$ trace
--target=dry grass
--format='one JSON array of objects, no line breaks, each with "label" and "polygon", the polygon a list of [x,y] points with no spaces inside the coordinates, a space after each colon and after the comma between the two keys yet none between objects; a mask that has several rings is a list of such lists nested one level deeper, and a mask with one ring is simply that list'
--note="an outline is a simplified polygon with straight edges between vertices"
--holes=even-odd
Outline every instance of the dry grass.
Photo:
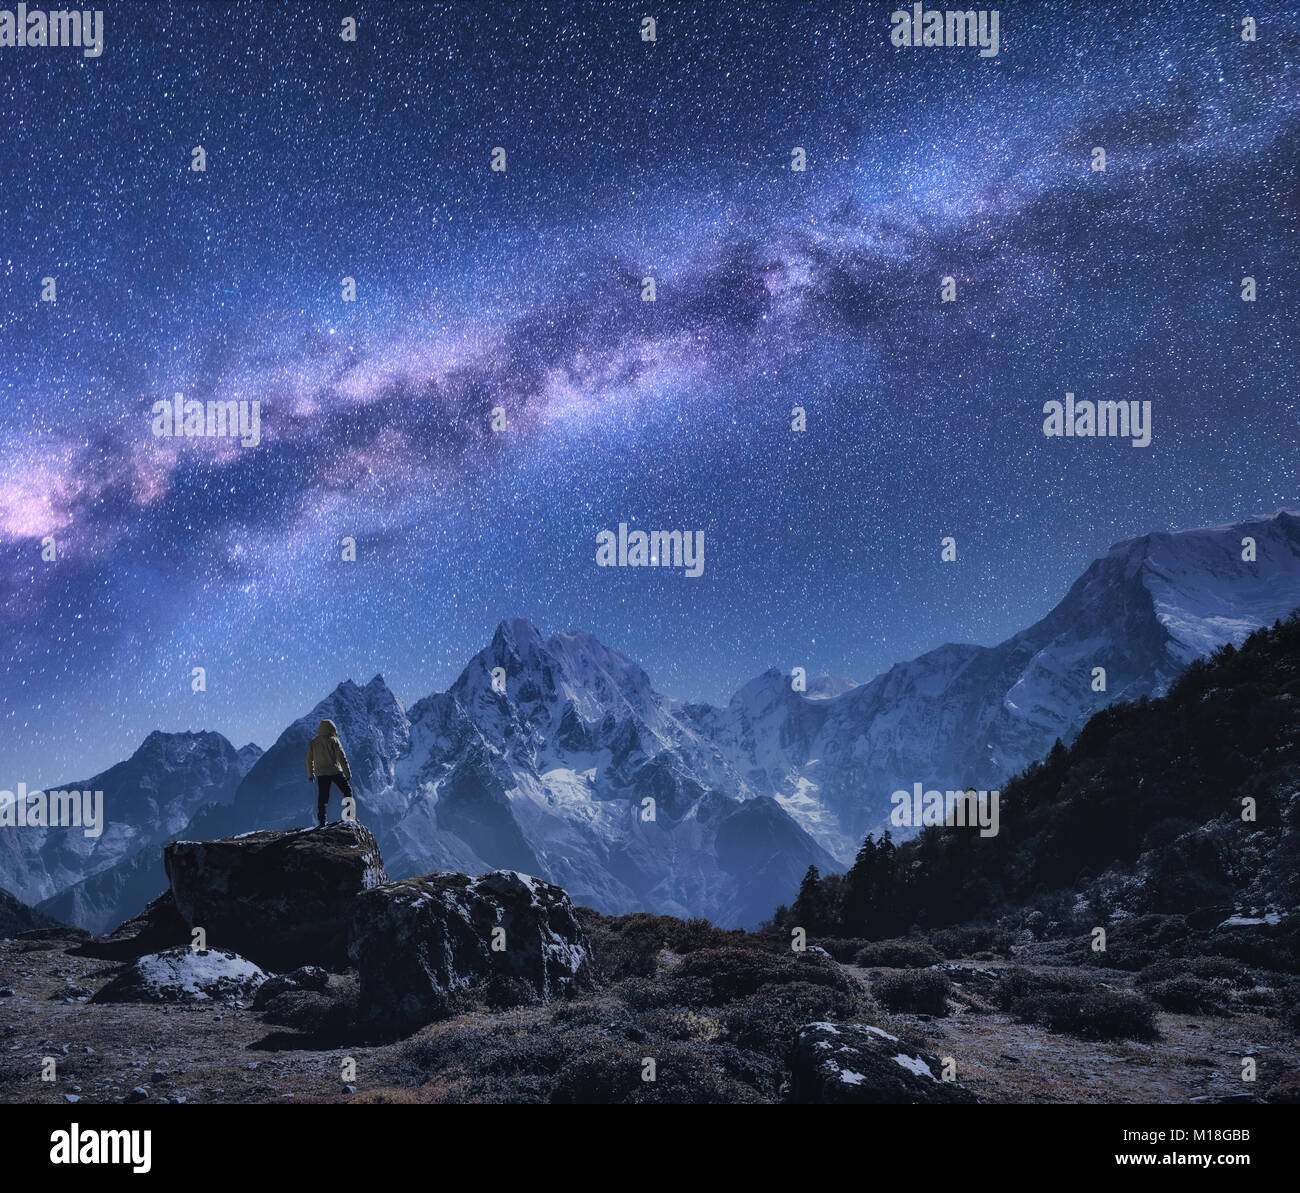
[{"label": "dry grass", "polygon": [[[521,1054],[545,1056],[544,1042],[573,1038],[626,1047],[606,1025],[636,1023],[682,1050],[716,1048],[724,1030],[726,1008],[661,1008],[632,1013],[611,987],[571,1002],[492,1013],[474,1006],[403,1041],[381,1046],[294,1047],[294,1033],[280,1033],[277,1047],[256,1047],[277,1029],[245,1007],[67,1003],[60,997],[68,985],[95,990],[112,975],[115,965],[69,954],[61,942],[41,949],[0,941],[0,972],[16,994],[0,1000],[0,1102],[62,1103],[68,1093],[87,1103],[114,1103],[144,1085],[150,1101],[179,1094],[189,1103],[285,1103],[440,1104],[493,1100],[473,1062],[478,1048],[520,1046]],[[1158,1040],[1090,1042],[1015,1022],[983,994],[955,985],[945,1018],[885,1013],[871,1006],[860,1016],[920,1048],[956,1060],[958,1080],[987,1102],[1185,1103],[1194,1098],[1262,1094],[1276,1081],[1300,1068],[1300,1047],[1283,1020],[1247,1010],[1228,1017],[1159,1013]],[[407,1063],[414,1052],[436,1052],[440,1045],[454,1058],[461,1048],[467,1058],[422,1070]],[[1257,1057],[1258,1079],[1253,1088],[1240,1081],[1242,1056]],[[356,1061],[355,1092],[345,1089],[341,1068],[348,1055]],[[41,1061],[56,1057],[58,1081],[40,1082]],[[679,958],[661,953],[660,968],[670,974],[680,971]],[[1105,980],[1130,986],[1133,975],[1108,973]],[[865,985],[872,975],[853,966],[845,971]]]}]

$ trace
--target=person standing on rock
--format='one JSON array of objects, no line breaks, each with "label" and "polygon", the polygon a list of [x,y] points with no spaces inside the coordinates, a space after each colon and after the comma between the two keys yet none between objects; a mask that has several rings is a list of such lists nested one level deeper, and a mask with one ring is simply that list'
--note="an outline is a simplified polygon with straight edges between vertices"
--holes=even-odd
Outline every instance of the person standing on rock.
[{"label": "person standing on rock", "polygon": [[321,720],[316,736],[310,740],[306,759],[309,781],[316,780],[318,793],[318,825],[323,828],[331,781],[338,786],[342,800],[349,801],[353,799],[350,783],[350,767],[339,738],[337,728],[331,720]]}]

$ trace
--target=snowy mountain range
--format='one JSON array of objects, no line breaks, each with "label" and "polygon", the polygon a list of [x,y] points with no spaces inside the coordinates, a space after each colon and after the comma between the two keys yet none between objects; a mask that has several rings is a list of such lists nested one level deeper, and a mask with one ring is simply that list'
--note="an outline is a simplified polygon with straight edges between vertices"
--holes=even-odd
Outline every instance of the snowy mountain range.
[{"label": "snowy mountain range", "polygon": [[[315,803],[302,760],[320,719],[334,720],[350,757],[361,819],[379,837],[390,877],[511,867],[565,886],[575,900],[612,913],[639,910],[706,917],[723,926],[754,925],[792,896],[807,865],[836,870],[848,863],[865,833],[887,827],[891,792],[921,782],[928,787],[996,787],[1113,700],[1160,694],[1186,662],[1300,607],[1300,515],[1284,512],[1235,525],[1151,535],[1118,544],[1089,567],[1047,617],[996,646],[945,644],[864,684],[822,677],[796,692],[789,676],[772,669],[743,686],[725,707],[683,703],[657,692],[643,667],[584,632],[543,635],[526,619],[505,621],[450,688],[405,707],[379,675],[362,687],[348,680],[283,732],[266,752],[236,749],[218,734],[152,734],[132,758],[82,784],[104,789],[110,827],[93,843],[74,830],[0,829],[0,884],[48,913],[101,932],[128,917],[165,886],[158,847],[172,837],[208,837],[309,823]],[[1105,668],[1106,690],[1095,690],[1094,668]],[[1255,561],[1242,559],[1246,538],[1255,540]]]},{"label": "snowy mountain range", "polygon": [[[26,827],[0,829],[0,884],[28,902],[49,900],[51,914],[67,922],[83,923],[82,888],[91,876],[106,875],[99,886],[118,887],[125,882],[136,854],[147,854],[155,877],[162,875],[161,845],[181,834],[199,809],[211,803],[229,803],[245,773],[262,752],[254,744],[237,751],[223,735],[213,732],[163,733],[155,730],[130,758],[90,778],[50,785],[46,790],[104,791],[105,818],[101,836],[87,836],[79,829]],[[121,902],[96,888],[88,908]],[[145,902],[166,885],[163,879],[143,884]]]}]

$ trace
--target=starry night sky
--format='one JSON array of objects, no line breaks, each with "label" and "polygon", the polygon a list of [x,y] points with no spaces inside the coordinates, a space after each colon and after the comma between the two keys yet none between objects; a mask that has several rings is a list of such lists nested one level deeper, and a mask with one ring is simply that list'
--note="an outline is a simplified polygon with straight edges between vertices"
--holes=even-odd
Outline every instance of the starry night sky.
[{"label": "starry night sky", "polygon": [[[1283,5],[1251,2],[1260,40],[1242,43],[1237,13],[1197,4],[1001,4],[1001,52],[891,47],[888,4],[347,4],[106,4],[104,56],[67,49],[0,49],[0,786],[81,778],[130,753],[151,729],[208,728],[264,745],[342,680],[382,674],[407,704],[450,683],[503,617],[530,616],[544,633],[580,627],[642,662],[662,692],[716,703],[769,665],[866,678],[945,641],[996,642],[1042,615],[1112,541],[1158,530],[1228,521],[1296,504],[1299,19]],[[1153,446],[1044,438],[1042,404],[1069,389],[1081,399],[1152,400]],[[262,401],[261,445],[154,438],[151,405],[174,394]],[[595,534],[618,525],[705,530],[706,571],[595,568]],[[359,17],[357,44],[339,39],[341,16]],[[504,405],[510,429],[491,434],[488,410]],[[958,563],[940,563],[942,536],[957,538]],[[40,561],[42,536],[56,536],[59,563]],[[207,667],[208,692],[190,692],[191,667]],[[1259,302],[1240,302],[1243,276],[1259,280]],[[38,301],[44,276],[57,278],[57,304]],[[357,538],[357,563],[339,561],[342,536]],[[638,36],[646,12],[659,21],[655,45]],[[957,279],[957,302],[939,303],[942,276]],[[808,431],[790,431],[792,406],[808,408]],[[1107,173],[1088,169],[1092,146],[1106,148]],[[188,169],[194,145],[208,152],[206,174]],[[507,149],[506,174],[489,170],[492,147]],[[342,277],[357,279],[358,302],[341,302]],[[657,302],[640,301],[645,275],[657,278]],[[807,150],[807,172],[789,169],[794,146]]]}]

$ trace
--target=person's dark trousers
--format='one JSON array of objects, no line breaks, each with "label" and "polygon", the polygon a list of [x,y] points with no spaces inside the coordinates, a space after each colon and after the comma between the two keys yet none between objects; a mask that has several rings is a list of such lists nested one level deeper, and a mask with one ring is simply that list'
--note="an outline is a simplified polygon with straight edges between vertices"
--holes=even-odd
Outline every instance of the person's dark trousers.
[{"label": "person's dark trousers", "polygon": [[326,811],[331,781],[338,786],[342,799],[352,799],[352,794],[349,781],[342,773],[337,774],[317,776],[318,792],[318,824],[324,827]]}]

